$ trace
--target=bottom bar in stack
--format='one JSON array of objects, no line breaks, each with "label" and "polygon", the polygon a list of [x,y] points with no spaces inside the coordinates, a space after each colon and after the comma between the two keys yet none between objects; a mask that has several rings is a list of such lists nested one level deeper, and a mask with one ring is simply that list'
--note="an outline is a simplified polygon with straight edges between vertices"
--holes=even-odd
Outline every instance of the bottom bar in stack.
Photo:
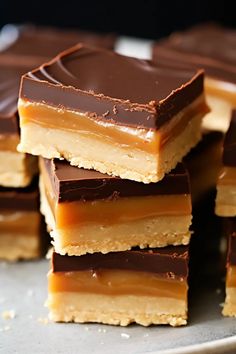
[{"label": "bottom bar in stack", "polygon": [[129,251],[106,253],[108,254],[97,253],[78,256],[63,256],[53,252],[52,257],[52,265],[48,276],[49,282],[49,292],[47,304],[50,311],[50,319],[59,322],[95,322],[125,326],[133,322],[146,326],[153,324],[169,324],[174,327],[187,324],[188,260],[188,246],[171,246],[166,248],[147,250],[134,249]]},{"label": "bottom bar in stack", "polygon": [[228,248],[227,265],[226,288],[226,297],[224,306],[223,311],[223,315],[226,316],[235,316],[236,318],[236,218],[231,218],[233,219],[227,219],[227,223],[228,225],[227,229],[228,237]]},{"label": "bottom bar in stack", "polygon": [[48,239],[46,235],[45,228],[42,218],[39,212],[39,195],[37,182],[36,181],[31,186],[19,189],[13,188],[6,188],[0,187],[0,259],[3,259],[11,261],[16,261],[20,259],[31,259],[40,257],[43,253]]}]

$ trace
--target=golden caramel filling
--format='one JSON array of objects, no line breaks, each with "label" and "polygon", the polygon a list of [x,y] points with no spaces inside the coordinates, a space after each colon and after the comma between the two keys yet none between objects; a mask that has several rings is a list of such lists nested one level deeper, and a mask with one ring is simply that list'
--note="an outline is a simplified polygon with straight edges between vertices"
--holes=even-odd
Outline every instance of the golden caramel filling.
[{"label": "golden caramel filling", "polygon": [[236,287],[236,266],[230,266],[227,268],[226,285],[228,287]]},{"label": "golden caramel filling", "polygon": [[17,212],[13,211],[12,212],[8,211],[9,212],[0,212],[0,236],[1,238],[1,234],[17,234],[24,234],[25,236],[29,236],[33,235],[34,236],[37,230],[38,231],[39,229],[41,220],[40,215],[38,212],[34,212],[18,211]]},{"label": "golden caramel filling", "polygon": [[160,216],[169,215],[167,216],[186,215],[191,214],[191,204],[189,195],[159,195],[157,196],[135,197],[126,197],[111,201],[100,201],[100,200],[81,202],[69,202],[56,204],[55,209],[54,208],[56,223],[58,228],[63,228],[71,225],[80,224],[88,222],[103,222],[107,224],[113,224],[132,221],[138,219],[142,219],[150,217]]},{"label": "golden caramel filling", "polygon": [[20,140],[20,138],[18,134],[2,134],[4,135],[0,135],[0,151],[6,151],[17,152],[17,145],[19,144]]},{"label": "golden caramel filling", "polygon": [[205,79],[205,85],[206,93],[209,94],[215,95],[228,101],[234,105],[235,107],[236,105],[236,85],[231,83],[218,80],[207,77]]},{"label": "golden caramel filling", "polygon": [[218,180],[218,184],[223,185],[235,185],[236,183],[236,167],[228,167],[224,166],[221,170]]},{"label": "golden caramel filling", "polygon": [[163,278],[153,273],[145,272],[116,270],[100,270],[95,272],[90,270],[82,271],[60,272],[53,273],[51,270],[48,275],[48,287],[49,293],[62,292],[80,292],[113,295],[143,295],[150,296],[167,297],[186,300],[188,286],[185,280],[179,279],[169,279]]},{"label": "golden caramel filling", "polygon": [[86,137],[88,134],[96,140],[101,140],[111,144],[122,144],[123,149],[130,149],[130,144],[135,149],[140,149],[152,153],[156,153],[171,139],[173,139],[181,133],[185,128],[190,120],[198,114],[204,115],[208,111],[203,94],[174,117],[166,124],[160,128],[158,132],[154,130],[142,128],[138,128],[116,124],[100,119],[94,119],[85,113],[63,109],[59,109],[42,103],[35,103],[21,99],[19,101],[19,112],[21,119],[21,127],[28,123],[33,123],[42,125],[48,128],[57,129],[62,129],[77,132]]}]

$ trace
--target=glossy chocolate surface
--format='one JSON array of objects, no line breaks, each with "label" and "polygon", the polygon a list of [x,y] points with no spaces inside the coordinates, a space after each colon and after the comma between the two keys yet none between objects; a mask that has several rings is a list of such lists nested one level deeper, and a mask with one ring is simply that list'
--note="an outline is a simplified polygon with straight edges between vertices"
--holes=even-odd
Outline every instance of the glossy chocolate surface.
[{"label": "glossy chocolate surface", "polygon": [[0,134],[18,134],[19,130],[18,123],[18,118],[17,105],[19,90],[21,75],[23,75],[30,67],[22,65],[17,65],[17,60],[14,65],[1,65],[1,55],[0,57]]},{"label": "glossy chocolate surface", "polygon": [[88,254],[80,256],[62,256],[54,252],[52,256],[52,272],[61,272],[82,271],[87,270],[96,271],[108,269],[129,270],[154,273],[169,278],[181,277],[182,278],[187,278],[188,274],[188,262],[189,258],[188,251],[188,246],[172,246],[163,248],[146,250],[134,249],[129,251],[117,252],[113,252],[105,254],[100,253]]},{"label": "glossy chocolate surface", "polygon": [[60,52],[80,41],[84,41],[94,45],[112,49],[115,41],[115,36],[111,34],[103,35],[98,35],[93,33],[76,31],[69,31],[43,27],[28,26],[18,27],[15,26],[15,30],[18,31],[18,37],[10,44],[9,42],[9,47],[0,53],[0,134],[14,133],[18,133],[18,120],[17,105],[21,76],[33,68],[47,61]]},{"label": "glossy chocolate surface", "polygon": [[[116,36],[110,33],[106,34],[99,34],[91,32],[75,30],[69,30],[50,27],[44,27],[29,25],[25,25],[23,26],[14,26],[14,30],[17,34],[16,38],[11,42],[9,41],[8,47],[0,54],[8,58],[15,56],[20,60],[24,59],[25,62],[31,63],[32,67],[39,65],[50,59],[62,51],[80,42],[88,43],[88,44],[109,49],[113,49],[115,44]],[[11,25],[10,31],[13,30]]]},{"label": "glossy chocolate surface", "polygon": [[223,164],[226,166],[232,167],[236,167],[236,110],[233,110],[230,125],[228,130],[225,136],[223,151]]},{"label": "glossy chocolate surface", "polygon": [[235,84],[236,84],[236,50],[236,30],[221,27],[215,24],[202,24],[204,25],[199,25],[182,32],[177,32],[172,34],[167,38],[161,40],[153,45],[153,59],[158,62],[178,68],[192,69],[203,68],[208,76],[217,79]]},{"label": "glossy chocolate surface", "polygon": [[169,68],[160,68],[152,62],[123,56],[113,52],[79,44],[78,45],[62,53],[50,62],[27,74],[23,77],[20,95],[22,99],[34,102],[38,102],[48,105],[87,114],[92,118],[106,123],[117,124],[139,128],[156,129],[168,121],[203,93],[203,72],[174,70]]},{"label": "glossy chocolate surface", "polygon": [[177,167],[164,177],[164,179],[157,183],[153,183],[145,184],[129,180],[122,179],[118,177],[114,177],[92,170],[88,170],[71,166],[68,162],[55,159],[51,160],[43,159],[41,158],[50,179],[54,193],[54,198],[60,202],[94,200],[101,199],[114,200],[121,197],[142,196],[148,196],[170,194],[189,194],[189,181],[188,174],[183,165],[178,163]]},{"label": "glossy chocolate surface", "polygon": [[35,179],[32,184],[28,187],[24,188],[10,188],[0,187],[0,211],[39,211],[39,200],[38,181]]}]

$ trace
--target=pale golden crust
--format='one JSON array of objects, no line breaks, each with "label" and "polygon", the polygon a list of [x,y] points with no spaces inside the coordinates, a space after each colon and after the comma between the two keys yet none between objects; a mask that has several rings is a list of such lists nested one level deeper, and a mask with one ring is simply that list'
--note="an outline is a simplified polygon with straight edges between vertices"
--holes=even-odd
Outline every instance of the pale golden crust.
[{"label": "pale golden crust", "polygon": [[146,326],[154,324],[168,324],[172,326],[177,326],[186,325],[187,321],[187,305],[185,301],[168,298],[163,298],[147,296],[137,296],[133,295],[127,296],[114,296],[91,294],[80,294],[67,292],[65,293],[50,293],[48,297],[47,303],[50,313],[49,315],[50,319],[56,322],[77,322],[79,323],[94,322],[115,325],[126,326],[134,322],[141,325]]}]

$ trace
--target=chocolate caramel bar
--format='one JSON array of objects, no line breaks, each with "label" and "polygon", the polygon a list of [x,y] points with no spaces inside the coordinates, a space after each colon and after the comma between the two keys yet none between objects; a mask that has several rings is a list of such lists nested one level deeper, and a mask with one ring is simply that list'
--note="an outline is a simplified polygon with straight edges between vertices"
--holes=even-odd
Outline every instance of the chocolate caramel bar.
[{"label": "chocolate caramel bar", "polygon": [[227,265],[226,288],[226,297],[224,307],[222,312],[224,316],[235,316],[236,318],[236,218],[232,218],[230,219],[228,218],[226,222],[227,222],[228,236],[227,234],[228,240],[228,248]]},{"label": "chocolate caramel bar", "polygon": [[229,125],[231,110],[236,107],[236,71],[235,67],[236,57],[236,53],[233,49],[236,45],[236,30],[225,28],[215,24],[202,24],[181,32],[176,32],[154,44],[153,49],[153,59],[160,64],[166,65],[170,65],[175,68],[183,69],[204,68],[206,74],[205,85],[207,100],[212,111],[203,121],[204,126],[209,129],[226,131]]},{"label": "chocolate caramel bar", "polygon": [[0,259],[3,259],[11,261],[16,261],[20,259],[33,259],[41,256],[45,249],[47,239],[43,222],[39,210],[39,199],[38,184],[36,180],[31,186],[24,188],[17,189],[15,188],[4,188],[0,187]]},{"label": "chocolate caramel bar", "polygon": [[135,250],[104,254],[100,253],[89,254],[78,257],[74,256],[61,256],[54,252],[52,256],[52,265],[48,277],[48,296],[47,305],[50,311],[50,317],[54,322],[96,322],[108,324],[126,326],[133,322],[146,326],[153,324],[169,324],[173,326],[185,325],[187,321],[187,297],[188,285],[187,281],[188,271],[188,246],[178,246],[149,250]]},{"label": "chocolate caramel bar", "polygon": [[3,28],[3,29],[0,33],[0,43],[1,45],[1,32],[4,37],[9,39],[4,41],[5,49],[0,52],[2,59],[8,64],[17,58],[19,62],[24,62],[25,66],[27,64],[32,68],[47,61],[62,51],[80,42],[82,42],[99,47],[107,48],[113,50],[116,38],[116,37],[113,33],[101,34],[79,30],[70,30],[48,27],[29,25],[18,26],[10,25]]},{"label": "chocolate caramel bar", "polygon": [[13,65],[6,65],[1,63],[1,55],[0,58],[0,134],[0,186],[9,187],[24,187],[30,184],[31,180],[38,170],[37,161],[36,157],[30,156],[24,153],[17,152],[17,146],[20,140],[20,136],[19,127],[17,105],[18,93],[21,75],[30,68],[26,64],[18,65],[16,61]]},{"label": "chocolate caramel bar", "polygon": [[191,200],[187,173],[181,163],[159,183],[144,184],[103,174],[96,171],[81,169],[71,166],[65,161],[40,159],[41,180],[40,184],[41,196],[41,211],[45,217],[48,227],[51,231],[56,252],[62,254],[81,255],[86,253],[120,251],[127,250],[137,246],[141,248],[150,247],[162,247],[168,245],[188,244],[190,239],[191,209]]},{"label": "chocolate caramel bar", "polygon": [[217,191],[215,211],[218,216],[231,217],[236,216],[236,109],[232,113],[230,126],[225,136],[224,144],[223,149],[223,165],[219,175],[217,186]]},{"label": "chocolate caramel bar", "polygon": [[112,52],[80,44],[62,53],[49,62],[23,76],[18,107],[20,116],[21,140],[18,146],[19,151],[50,158],[65,158],[73,165],[141,182],[147,183],[160,181],[201,138],[201,121],[208,109],[205,102],[203,87],[204,72],[174,70],[167,68],[160,68],[149,61],[126,57]]}]

